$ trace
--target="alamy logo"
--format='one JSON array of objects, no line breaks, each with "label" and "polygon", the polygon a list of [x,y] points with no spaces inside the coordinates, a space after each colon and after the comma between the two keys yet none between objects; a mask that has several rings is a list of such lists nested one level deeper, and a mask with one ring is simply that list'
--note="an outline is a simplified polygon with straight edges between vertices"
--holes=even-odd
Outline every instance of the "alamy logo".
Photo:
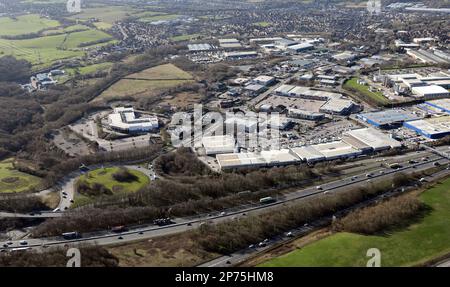
[{"label": "alamy logo", "polygon": [[67,261],[66,267],[80,267],[81,265],[81,253],[79,249],[75,248],[71,248],[67,250],[66,256],[71,258]]},{"label": "alamy logo", "polygon": [[67,11],[70,13],[80,13],[81,11],[81,0],[68,0],[67,3]]},{"label": "alamy logo", "polygon": [[367,3],[367,9],[371,15],[376,14],[380,14],[381,12],[381,0],[369,0]]},{"label": "alamy logo", "polygon": [[381,253],[379,249],[375,248],[370,248],[369,250],[368,248],[366,255],[367,257],[371,257],[367,262],[366,267],[380,267],[381,265]]}]

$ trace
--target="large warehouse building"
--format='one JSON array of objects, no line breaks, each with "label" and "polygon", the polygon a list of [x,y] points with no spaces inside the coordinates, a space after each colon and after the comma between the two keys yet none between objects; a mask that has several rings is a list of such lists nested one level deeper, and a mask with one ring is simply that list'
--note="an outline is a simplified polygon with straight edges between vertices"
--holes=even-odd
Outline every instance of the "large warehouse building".
[{"label": "large warehouse building", "polygon": [[450,115],[450,99],[440,99],[438,100],[428,101],[424,103],[439,110],[445,113],[449,113]]},{"label": "large warehouse building", "polygon": [[369,124],[382,129],[387,129],[396,128],[402,126],[404,122],[420,119],[414,114],[401,109],[392,109],[389,110],[374,112],[359,114],[356,117]]},{"label": "large warehouse building", "polygon": [[231,135],[221,135],[217,136],[204,136],[202,139],[202,145],[205,150],[206,155],[211,155],[229,153],[233,153],[235,150],[235,140],[233,136]]},{"label": "large warehouse building", "polygon": [[445,116],[441,117],[438,117],[421,120],[413,121],[404,123],[404,126],[416,132],[421,135],[431,139],[438,139],[450,135],[450,116]]},{"label": "large warehouse building", "polygon": [[380,131],[373,128],[364,128],[348,131],[343,134],[343,141],[349,143],[354,147],[363,150],[380,151],[389,149],[393,148],[397,148],[401,147],[401,143]]},{"label": "large warehouse building", "polygon": [[132,133],[149,132],[158,129],[159,125],[157,117],[149,117],[137,118],[134,109],[131,107],[118,107],[114,109],[113,113],[108,116],[108,122],[111,129],[116,130],[121,132]]},{"label": "large warehouse building", "polygon": [[278,166],[294,164],[302,162],[313,163],[326,160],[331,160],[351,158],[359,156],[365,153],[381,151],[401,147],[401,143],[380,131],[373,128],[363,128],[346,132],[343,135],[342,140],[326,143],[279,150],[262,151],[259,153],[239,153],[217,154],[216,158],[221,169],[249,168]]},{"label": "large warehouse building", "polygon": [[282,85],[275,90],[275,94],[282,96],[292,97],[317,101],[324,101],[324,102],[317,112],[323,113],[334,114],[338,114],[343,115],[351,113],[351,112],[355,106],[354,102],[348,99],[344,98],[342,94],[324,91],[317,90],[313,90],[309,87],[286,85]]},{"label": "large warehouse building", "polygon": [[411,90],[414,95],[425,99],[431,99],[447,97],[450,95],[450,92],[448,91],[444,88],[440,86],[434,85],[431,85],[427,86],[413,87]]}]

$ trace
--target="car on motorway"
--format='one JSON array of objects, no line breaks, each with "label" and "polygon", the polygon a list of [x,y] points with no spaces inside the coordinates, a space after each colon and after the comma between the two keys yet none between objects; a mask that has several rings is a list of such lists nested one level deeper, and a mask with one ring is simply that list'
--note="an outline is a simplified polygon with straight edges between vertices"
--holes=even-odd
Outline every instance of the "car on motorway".
[{"label": "car on motorway", "polygon": [[8,248],[10,246],[7,244],[3,244],[3,248]]},{"label": "car on motorway", "polygon": [[366,176],[367,177],[369,178],[373,176],[371,173],[367,173]]},{"label": "car on motorway", "polygon": [[287,232],[286,235],[286,237],[293,237],[294,236],[292,232]]},{"label": "car on motorway", "polygon": [[264,247],[268,245],[264,242],[260,242],[259,244],[258,242],[258,247]]},{"label": "car on motorway", "polygon": [[56,208],[52,211],[55,212],[59,212],[60,210],[60,208]]},{"label": "car on motorway", "polygon": [[170,224],[174,224],[176,223],[169,218],[161,218],[159,219],[155,219],[153,222],[154,225],[163,226],[172,225]]},{"label": "car on motorway", "polygon": [[259,200],[260,204],[268,204],[273,203],[277,201],[275,198],[268,196],[270,197],[266,197],[262,198]]},{"label": "car on motorway", "polygon": [[316,186],[317,191],[318,190],[322,190],[323,189],[322,186]]},{"label": "car on motorway", "polygon": [[440,166],[441,164],[438,162],[436,162],[432,165],[436,166]]},{"label": "car on motorway", "polygon": [[22,240],[18,243],[21,245],[28,245],[28,242],[24,240]]},{"label": "car on motorway", "polygon": [[425,178],[421,178],[420,177],[419,182],[426,182],[426,179]]},{"label": "car on motorway", "polygon": [[408,163],[410,164],[414,164],[419,163],[415,160],[409,160]]},{"label": "car on motorway", "polygon": [[115,233],[119,233],[128,231],[128,228],[125,226],[116,226],[112,228],[111,227],[111,231]]},{"label": "car on motorway", "polygon": [[225,212],[222,212],[218,215],[223,216],[224,216],[228,213]]},{"label": "car on motorway", "polygon": [[82,237],[80,233],[75,231],[74,232],[70,232],[62,233],[62,237],[67,240],[77,239]]}]

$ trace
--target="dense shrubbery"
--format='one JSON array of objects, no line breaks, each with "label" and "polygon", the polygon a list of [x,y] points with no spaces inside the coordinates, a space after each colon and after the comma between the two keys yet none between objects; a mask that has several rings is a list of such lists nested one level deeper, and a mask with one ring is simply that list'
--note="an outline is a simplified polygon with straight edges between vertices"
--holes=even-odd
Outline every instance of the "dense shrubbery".
[{"label": "dense shrubbery", "polygon": [[117,181],[122,182],[130,182],[137,181],[138,179],[138,177],[132,173],[127,169],[123,167],[120,167],[119,170],[114,173],[113,173],[112,177]]},{"label": "dense shrubbery", "polygon": [[165,154],[159,157],[155,162],[155,169],[159,174],[178,175],[190,176],[197,175],[201,175],[209,173],[209,170],[207,166],[205,166],[189,148],[180,148],[175,152]]},{"label": "dense shrubbery", "polygon": [[19,195],[21,194],[16,195],[4,195],[0,196],[0,211],[20,213],[23,212],[28,212],[36,210],[45,210],[49,208],[42,202],[42,199],[35,195]]},{"label": "dense shrubbery", "polygon": [[76,183],[75,189],[81,194],[87,196],[92,196],[109,195],[113,194],[111,190],[107,188],[103,185],[99,183],[94,183],[90,185],[84,181],[81,180]]},{"label": "dense shrubbery", "polygon": [[426,207],[415,195],[407,195],[390,199],[380,204],[358,210],[338,220],[333,223],[333,229],[339,231],[345,231],[366,234],[374,234],[390,228],[398,226],[410,220],[426,209]]},{"label": "dense shrubbery", "polygon": [[31,64],[25,60],[18,60],[12,56],[4,56],[0,58],[0,82],[13,81],[22,80],[28,78],[31,74]]},{"label": "dense shrubbery", "polygon": [[[66,254],[68,250],[62,248],[44,252],[29,251],[25,252],[2,253],[0,256],[0,267],[65,267],[69,258],[68,258]],[[102,247],[98,246],[88,246],[80,248],[81,258],[81,267],[118,267],[119,260]]]}]

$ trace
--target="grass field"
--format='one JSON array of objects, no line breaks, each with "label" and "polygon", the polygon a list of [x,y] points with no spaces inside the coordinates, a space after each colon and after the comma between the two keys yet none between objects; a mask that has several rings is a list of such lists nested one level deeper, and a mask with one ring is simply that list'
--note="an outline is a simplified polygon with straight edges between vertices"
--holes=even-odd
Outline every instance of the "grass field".
[{"label": "grass field", "polygon": [[385,105],[390,104],[390,102],[386,97],[385,98],[381,92],[373,92],[369,91],[369,87],[364,85],[360,85],[357,83],[358,79],[356,78],[352,78],[345,83],[343,87],[347,89],[353,89],[360,93],[364,98],[368,98],[379,105]]},{"label": "grass field", "polygon": [[267,27],[271,26],[271,23],[267,22],[257,22],[253,24],[260,27]]},{"label": "grass field", "polygon": [[170,39],[175,42],[184,41],[192,40],[197,38],[201,36],[201,34],[187,34],[189,35],[185,35],[175,36]]},{"label": "grass field", "polygon": [[19,16],[15,19],[7,17],[0,17],[0,36],[14,36],[26,34],[35,33],[45,29],[59,26],[60,24],[58,21],[52,20],[46,18],[42,18],[38,15],[34,14]]},{"label": "grass field", "polygon": [[271,260],[261,265],[266,267],[285,266],[365,266],[368,259],[365,254],[369,248],[378,248],[381,252],[381,266],[408,266],[420,264],[450,252],[450,178],[423,192],[419,198],[433,210],[421,220],[411,225],[407,228],[395,231],[385,236],[366,236],[344,232],[335,234],[324,239],[315,242],[300,249]]},{"label": "grass field", "polygon": [[107,30],[113,27],[113,25],[109,23],[103,22],[95,22],[94,25],[97,29],[103,30]]},{"label": "grass field", "polygon": [[84,31],[89,30],[90,28],[84,25],[79,24],[77,25],[73,25],[68,27],[62,28],[64,27],[58,27],[47,30],[42,33],[43,36],[48,36],[66,33],[83,30]]},{"label": "grass field", "polygon": [[75,75],[76,71],[81,75],[91,74],[92,73],[100,71],[106,71],[110,69],[113,65],[113,63],[111,62],[105,62],[103,63],[95,64],[82,67],[80,67],[77,69],[66,69],[66,73],[69,75]]},{"label": "grass field", "polygon": [[[82,181],[86,183],[91,186],[94,183],[98,183],[103,185],[110,190],[115,194],[120,193],[124,193],[135,192],[145,186],[149,184],[150,180],[146,175],[141,172],[134,170],[129,170],[129,172],[136,176],[137,180],[130,182],[119,182],[113,178],[113,174],[117,172],[120,169],[117,167],[110,168],[99,169],[91,171],[86,174],[81,176],[78,180],[79,182]],[[76,194],[74,206],[79,206],[87,203],[93,199],[89,197],[80,194]]]},{"label": "grass field", "polygon": [[0,162],[0,193],[12,193],[25,191],[31,188],[36,187],[40,184],[40,179],[37,177],[15,170],[12,165],[13,159],[9,159]]},{"label": "grass field", "polygon": [[179,17],[179,15],[174,14],[170,14],[158,12],[147,11],[139,14],[134,15],[138,17],[139,17],[139,21],[144,22],[151,22],[162,21],[173,20]]},{"label": "grass field", "polygon": [[[81,56],[83,56],[85,52],[82,48],[78,47],[81,44],[96,41],[102,39],[111,38],[110,44],[114,41],[109,34],[98,30],[89,30],[79,32],[57,35],[41,37],[32,39],[20,40],[8,40],[0,39],[0,55],[12,55],[18,58],[27,60],[36,66],[47,66],[56,61],[59,60]],[[107,43],[103,43],[94,46],[104,45]]]},{"label": "grass field", "polygon": [[99,96],[96,100],[99,100],[124,97],[129,96],[137,96],[135,97],[150,95],[154,91],[161,89],[174,87],[192,81],[193,77],[188,73],[171,64],[165,64],[145,70],[141,72],[130,75],[119,81]]},{"label": "grass field", "polygon": [[101,7],[89,8],[83,9],[80,13],[70,16],[69,19],[75,20],[77,19],[82,21],[91,19],[92,18],[96,18],[105,23],[112,24],[117,21],[119,21],[132,15],[136,10],[126,6],[103,6]]}]

